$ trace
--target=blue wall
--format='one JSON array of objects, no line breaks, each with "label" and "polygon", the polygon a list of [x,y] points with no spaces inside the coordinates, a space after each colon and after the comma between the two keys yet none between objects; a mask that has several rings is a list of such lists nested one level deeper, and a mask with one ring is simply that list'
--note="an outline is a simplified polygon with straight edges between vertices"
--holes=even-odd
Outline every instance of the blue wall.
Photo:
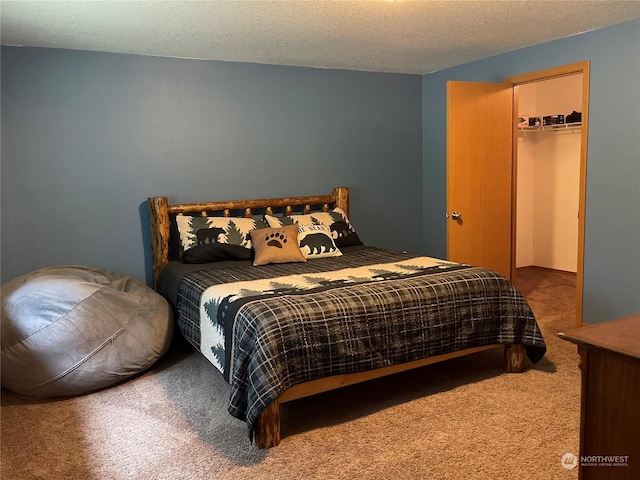
[{"label": "blue wall", "polygon": [[337,184],[351,187],[351,217],[365,243],[441,257],[446,256],[446,80],[489,81],[591,59],[591,82],[586,214],[584,320],[591,323],[640,311],[640,27],[635,21],[493,57],[424,76],[360,72],[201,61],[50,49],[2,47],[2,107],[1,246],[2,282],[33,269],[56,264],[83,264],[101,266],[149,280],[150,269],[146,196],[165,195],[175,202],[327,193]]},{"label": "blue wall", "polygon": [[446,257],[446,231],[444,215],[446,208],[446,83],[449,80],[501,82],[508,77],[586,60],[591,60],[589,129],[586,198],[583,322],[592,323],[640,312],[640,21],[635,21],[527,48],[423,76],[423,225],[424,251],[433,256]]},{"label": "blue wall", "polygon": [[421,76],[201,61],[53,49],[2,47],[2,176],[1,180],[2,282],[40,267],[62,264],[82,264],[104,267],[150,281],[150,257],[146,197],[167,195],[172,203],[330,193],[334,185],[351,188],[351,218],[364,243],[417,252],[422,247]]}]

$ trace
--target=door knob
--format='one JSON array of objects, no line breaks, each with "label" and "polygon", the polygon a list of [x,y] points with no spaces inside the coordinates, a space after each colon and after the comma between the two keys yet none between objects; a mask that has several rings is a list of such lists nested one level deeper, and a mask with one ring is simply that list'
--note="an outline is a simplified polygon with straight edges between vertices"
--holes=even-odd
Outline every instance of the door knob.
[{"label": "door knob", "polygon": [[457,220],[461,218],[461,214],[459,212],[455,211],[453,213],[452,211],[451,217],[453,220]]}]

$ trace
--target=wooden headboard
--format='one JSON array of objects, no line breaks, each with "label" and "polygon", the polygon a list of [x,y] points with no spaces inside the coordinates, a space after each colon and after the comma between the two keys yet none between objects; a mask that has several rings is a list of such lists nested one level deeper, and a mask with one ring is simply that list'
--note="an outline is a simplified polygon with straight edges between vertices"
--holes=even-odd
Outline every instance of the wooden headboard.
[{"label": "wooden headboard", "polygon": [[272,216],[274,208],[283,209],[286,216],[292,214],[296,208],[302,207],[302,213],[307,214],[313,212],[312,207],[319,206],[322,211],[329,211],[331,207],[340,208],[349,216],[348,187],[335,187],[332,194],[327,195],[262,199],[239,200],[185,204],[169,204],[167,197],[148,197],[151,232],[153,277],[155,287],[160,270],[170,262],[171,221],[172,215],[189,214],[199,214],[205,217],[222,213],[222,216],[229,217],[232,211],[242,211],[245,218],[251,218],[255,211],[262,211]]}]

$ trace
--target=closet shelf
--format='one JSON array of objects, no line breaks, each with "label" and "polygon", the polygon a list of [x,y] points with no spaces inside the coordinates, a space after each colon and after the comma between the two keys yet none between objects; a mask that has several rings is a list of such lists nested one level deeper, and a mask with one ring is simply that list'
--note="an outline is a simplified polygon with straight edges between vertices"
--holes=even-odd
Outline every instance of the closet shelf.
[{"label": "closet shelf", "polygon": [[541,126],[523,127],[518,127],[518,131],[551,131],[573,129],[581,129],[581,122],[576,122],[574,123],[562,124]]}]

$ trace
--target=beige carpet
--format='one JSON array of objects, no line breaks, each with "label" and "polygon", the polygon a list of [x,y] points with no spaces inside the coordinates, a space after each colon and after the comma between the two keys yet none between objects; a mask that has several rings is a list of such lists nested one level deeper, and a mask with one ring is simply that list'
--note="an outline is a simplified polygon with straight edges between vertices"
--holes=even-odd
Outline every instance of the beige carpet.
[{"label": "beige carpet", "polygon": [[559,462],[565,452],[578,453],[579,433],[580,379],[576,346],[556,338],[556,333],[574,326],[575,280],[570,276],[529,269],[518,275],[517,285],[527,296],[545,336],[549,353],[535,366],[527,360],[525,374],[503,374],[502,351],[488,351],[282,405],[283,441],[279,447],[265,451],[250,445],[244,423],[232,418],[226,411],[229,388],[212,366],[182,341],[176,341],[167,355],[148,373],[118,386],[78,398],[41,402],[22,401],[3,390],[1,413],[1,479],[46,479],[484,479],[576,479],[578,470],[565,470]]}]

